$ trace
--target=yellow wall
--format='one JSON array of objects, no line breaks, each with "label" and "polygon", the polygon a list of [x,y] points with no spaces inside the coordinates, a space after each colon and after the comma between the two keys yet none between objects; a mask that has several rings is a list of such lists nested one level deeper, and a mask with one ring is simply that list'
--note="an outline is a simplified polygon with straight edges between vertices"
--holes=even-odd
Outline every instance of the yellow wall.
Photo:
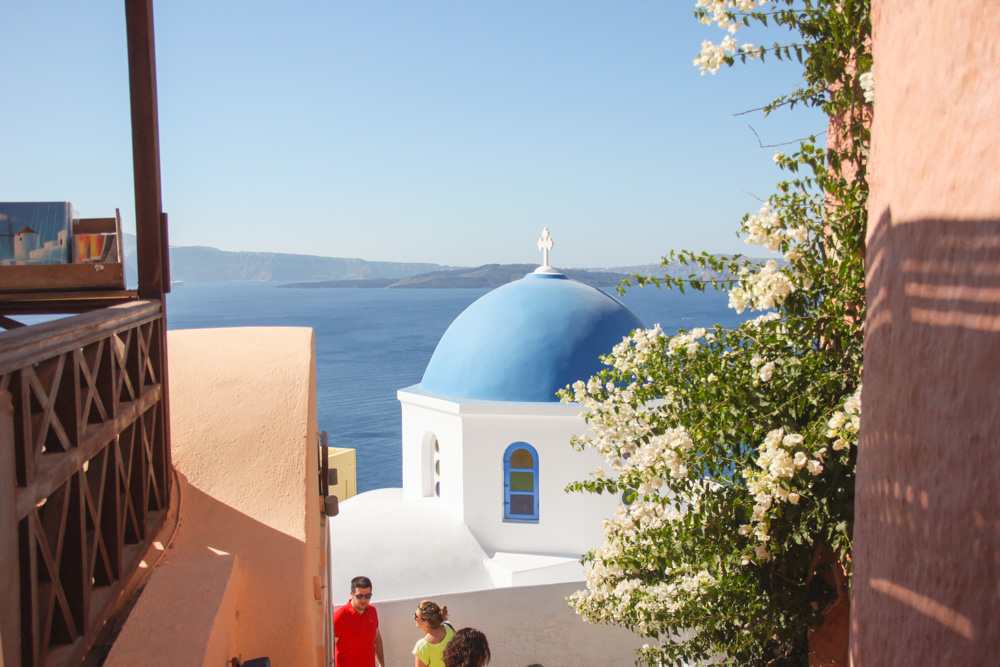
[{"label": "yellow wall", "polygon": [[340,502],[357,494],[356,474],[356,450],[349,448],[342,448],[328,447],[327,452],[329,469],[336,468],[338,473],[338,484],[330,487],[329,494],[337,497]]}]

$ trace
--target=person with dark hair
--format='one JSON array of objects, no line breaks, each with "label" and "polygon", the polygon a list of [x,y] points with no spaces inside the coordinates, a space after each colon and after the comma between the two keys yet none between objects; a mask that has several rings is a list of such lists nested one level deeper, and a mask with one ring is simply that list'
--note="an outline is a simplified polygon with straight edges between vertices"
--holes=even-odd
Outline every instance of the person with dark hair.
[{"label": "person with dark hair", "polygon": [[439,606],[434,602],[426,600],[421,602],[414,616],[415,626],[425,632],[424,637],[417,641],[412,652],[415,657],[414,667],[444,667],[443,654],[447,646],[452,639],[455,633],[454,629],[446,622],[448,615],[446,606]]},{"label": "person with dark hair", "polygon": [[491,654],[486,636],[480,631],[474,628],[468,627],[457,631],[452,640],[445,649],[443,658],[445,667],[485,667],[491,661]]},{"label": "person with dark hair", "polygon": [[358,576],[351,581],[351,596],[349,602],[336,610],[334,616],[335,667],[379,667],[385,667],[382,638],[379,631],[378,616],[375,608],[370,602],[372,595],[372,582],[368,577]]}]

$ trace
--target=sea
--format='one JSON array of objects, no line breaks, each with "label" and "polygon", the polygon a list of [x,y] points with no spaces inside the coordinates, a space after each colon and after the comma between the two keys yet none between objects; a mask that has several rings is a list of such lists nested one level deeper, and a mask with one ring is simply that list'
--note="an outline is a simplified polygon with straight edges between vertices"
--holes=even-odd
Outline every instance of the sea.
[{"label": "sea", "polygon": [[[168,329],[186,329],[253,326],[301,326],[315,329],[318,429],[327,432],[330,446],[355,448],[357,457],[357,491],[401,486],[401,411],[396,391],[419,383],[437,344],[447,327],[465,308],[490,290],[484,289],[448,289],[280,288],[277,282],[228,282],[224,283],[186,283],[173,286],[167,297]],[[648,327],[658,323],[667,334],[718,323],[731,328],[746,318],[729,309],[725,292],[687,293],[652,287],[633,287],[620,297],[611,289],[604,290],[630,307]]]}]

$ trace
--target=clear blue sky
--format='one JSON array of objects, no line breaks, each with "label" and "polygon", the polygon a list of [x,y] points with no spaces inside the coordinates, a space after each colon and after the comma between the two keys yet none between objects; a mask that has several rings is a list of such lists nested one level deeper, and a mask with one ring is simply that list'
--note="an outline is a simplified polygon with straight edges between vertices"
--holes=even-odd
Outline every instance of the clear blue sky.
[{"label": "clear blue sky", "polygon": [[[775,62],[748,64],[703,77],[692,63],[703,39],[721,40],[721,30],[696,23],[692,0],[337,0],[282,3],[245,0],[160,0],[155,6],[163,201],[170,218],[170,244],[463,265],[541,261],[535,245],[543,226],[551,228],[554,266],[591,267],[655,262],[672,248],[729,252],[749,249],[735,235],[742,214],[756,210],[780,177],[770,148],[760,149],[749,122],[769,145],[824,131],[824,120],[817,112],[733,115],[761,105],[799,82],[798,68]],[[126,228],[134,226],[123,0],[39,0],[0,3],[0,201],[71,201],[83,217],[106,216],[121,207]],[[737,39],[769,43],[785,36],[747,30]]]}]

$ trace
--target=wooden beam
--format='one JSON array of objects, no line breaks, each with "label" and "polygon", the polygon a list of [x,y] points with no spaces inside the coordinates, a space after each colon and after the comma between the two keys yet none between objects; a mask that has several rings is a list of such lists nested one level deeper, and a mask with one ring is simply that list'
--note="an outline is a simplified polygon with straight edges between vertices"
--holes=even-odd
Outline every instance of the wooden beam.
[{"label": "wooden beam", "polygon": [[138,299],[137,293],[134,289],[127,291],[111,291],[68,293],[37,292],[0,295],[0,312],[5,315],[60,314],[84,313],[124,304],[135,303]]},{"label": "wooden beam", "polygon": [[0,332],[0,375],[10,373],[35,363],[85,346],[112,335],[158,318],[161,313],[161,304],[157,302],[137,301],[130,303],[5,332]]},{"label": "wooden beam", "polygon": [[12,319],[3,315],[0,315],[0,327],[8,330],[12,329],[19,328],[26,326],[22,323],[18,321]]},{"label": "wooden beam", "polygon": [[131,109],[138,270],[140,299],[161,299],[167,290],[166,273],[163,265],[167,254],[163,242],[166,236],[163,228],[160,170],[154,33],[152,0],[125,0]]},{"label": "wooden beam", "polygon": [[98,263],[29,265],[2,267],[3,293],[26,292],[51,292],[58,296],[66,296],[66,292],[79,291],[98,290],[125,291],[124,266],[120,263]]}]

